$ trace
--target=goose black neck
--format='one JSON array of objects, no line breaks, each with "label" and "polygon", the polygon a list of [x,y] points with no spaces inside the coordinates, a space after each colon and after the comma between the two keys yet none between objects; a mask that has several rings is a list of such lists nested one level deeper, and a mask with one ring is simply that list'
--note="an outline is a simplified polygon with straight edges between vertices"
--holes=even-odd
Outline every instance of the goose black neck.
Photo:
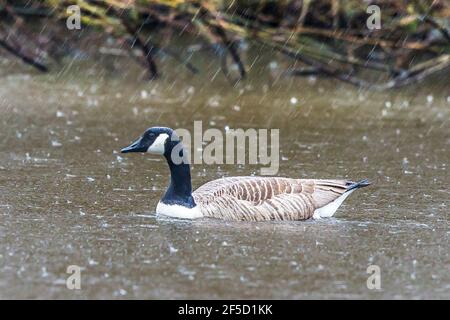
[{"label": "goose black neck", "polygon": [[[174,163],[171,156],[171,152],[172,148],[168,148],[170,149],[164,155],[169,167],[171,176],[169,186],[163,198],[162,197],[162,202],[166,204],[174,204],[186,206],[191,208],[195,206],[195,203],[192,197],[192,187],[191,182],[190,167],[188,163],[184,163],[184,161],[180,163]],[[183,151],[179,152],[182,154]]]}]

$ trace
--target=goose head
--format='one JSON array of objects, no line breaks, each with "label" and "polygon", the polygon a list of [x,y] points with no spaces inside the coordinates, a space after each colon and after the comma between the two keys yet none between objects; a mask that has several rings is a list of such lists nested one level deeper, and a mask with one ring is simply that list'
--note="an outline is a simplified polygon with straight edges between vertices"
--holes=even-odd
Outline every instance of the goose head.
[{"label": "goose head", "polygon": [[166,205],[174,205],[181,206],[183,210],[193,209],[196,205],[192,195],[192,189],[190,172],[190,168],[188,163],[184,157],[183,145],[178,136],[172,129],[165,127],[151,127],[145,131],[143,135],[130,145],[121,150],[122,153],[138,152],[155,154],[164,156],[170,169],[170,184],[163,197],[160,202],[160,206],[167,209]]},{"label": "goose head", "polygon": [[145,133],[130,145],[126,147],[121,150],[122,153],[139,152],[147,152],[152,154],[163,155],[170,154],[174,146],[179,143],[179,140],[175,133],[172,129],[165,127],[152,127],[143,132]]}]

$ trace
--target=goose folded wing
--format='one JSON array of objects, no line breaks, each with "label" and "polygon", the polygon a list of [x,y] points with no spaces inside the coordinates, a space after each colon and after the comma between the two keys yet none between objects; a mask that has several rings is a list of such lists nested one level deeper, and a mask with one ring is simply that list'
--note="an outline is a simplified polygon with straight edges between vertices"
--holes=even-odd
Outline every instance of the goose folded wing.
[{"label": "goose folded wing", "polygon": [[342,180],[312,180],[269,177],[238,177],[214,180],[202,186],[193,193],[194,199],[200,206],[204,216],[218,217],[227,220],[259,221],[270,220],[302,220],[310,218],[316,209],[325,205],[336,199],[346,191],[349,182]]}]

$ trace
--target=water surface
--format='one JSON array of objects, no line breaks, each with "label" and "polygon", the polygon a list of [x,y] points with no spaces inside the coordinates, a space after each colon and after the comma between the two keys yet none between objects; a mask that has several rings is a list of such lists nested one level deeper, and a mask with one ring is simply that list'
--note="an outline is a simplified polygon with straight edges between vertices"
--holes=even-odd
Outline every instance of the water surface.
[{"label": "water surface", "polygon": [[[219,72],[217,60],[205,65],[201,75],[193,76],[166,60],[163,77],[155,82],[143,81],[145,74],[131,61],[117,59],[100,63],[77,61],[43,76],[4,59],[0,69],[0,298],[143,298],[148,299],[205,298],[415,298],[448,298],[450,294],[449,220],[450,104],[448,78],[436,78],[424,85],[381,93],[362,91],[329,79],[296,79],[272,76],[264,64],[251,72],[247,80],[233,87]],[[155,207],[168,182],[168,171],[162,159],[148,155],[123,155],[117,152],[150,126],[164,125],[176,128],[192,128],[194,120],[202,120],[205,128],[280,128],[280,176],[306,178],[369,178],[374,186],[355,192],[340,209],[334,218],[317,221],[278,223],[233,223],[205,219],[193,222],[155,217]],[[222,176],[258,174],[259,166],[195,165],[192,169],[193,187]],[[82,267],[81,290],[66,289],[66,269],[70,264]],[[369,290],[366,285],[368,265],[379,265],[381,272],[381,290]]]}]

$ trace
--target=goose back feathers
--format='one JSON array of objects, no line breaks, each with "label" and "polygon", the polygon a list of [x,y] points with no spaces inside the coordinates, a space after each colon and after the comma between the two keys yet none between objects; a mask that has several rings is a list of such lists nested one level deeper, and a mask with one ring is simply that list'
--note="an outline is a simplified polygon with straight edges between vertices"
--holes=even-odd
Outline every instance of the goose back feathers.
[{"label": "goose back feathers", "polygon": [[312,217],[316,210],[324,207],[343,196],[346,192],[350,192],[356,188],[368,185],[366,180],[356,183],[345,180],[327,180],[297,179],[277,177],[230,177],[212,181],[205,184],[193,192],[193,198],[204,216],[228,220],[256,221],[275,220],[304,220]]}]

